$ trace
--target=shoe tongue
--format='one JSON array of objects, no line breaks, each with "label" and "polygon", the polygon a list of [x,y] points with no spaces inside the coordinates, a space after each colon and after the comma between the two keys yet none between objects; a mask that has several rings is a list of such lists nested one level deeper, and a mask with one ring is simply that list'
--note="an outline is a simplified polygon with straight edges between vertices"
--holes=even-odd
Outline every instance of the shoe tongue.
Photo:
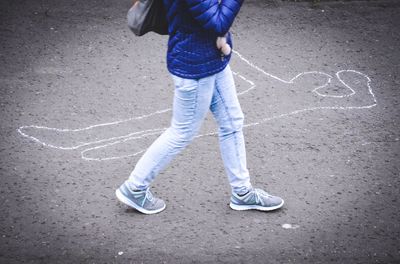
[{"label": "shoe tongue", "polygon": [[262,195],[265,196],[270,196],[268,193],[261,189],[257,189],[257,192]]}]

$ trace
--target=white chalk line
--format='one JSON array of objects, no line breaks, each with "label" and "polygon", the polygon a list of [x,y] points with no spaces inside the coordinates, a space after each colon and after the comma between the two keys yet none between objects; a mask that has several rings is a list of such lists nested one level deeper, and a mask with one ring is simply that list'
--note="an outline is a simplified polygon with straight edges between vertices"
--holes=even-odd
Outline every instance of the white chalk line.
[{"label": "white chalk line", "polygon": [[148,132],[152,132],[157,131],[154,133],[159,133],[157,132],[166,130],[164,128],[152,129],[145,130],[131,133],[126,135],[115,137],[108,138],[95,141],[92,141],[73,146],[69,147],[67,147],[59,146],[47,143],[41,141],[35,137],[28,135],[20,130],[24,128],[36,128],[48,130],[52,130],[60,132],[60,131],[65,132],[70,132],[83,131],[89,129],[87,128],[77,129],[73,129],[69,130],[63,129],[58,130],[54,128],[43,127],[31,125],[32,126],[26,126],[20,127],[17,131],[22,135],[26,137],[47,147],[49,147],[64,150],[72,150],[77,149],[84,146],[100,143],[102,143],[115,140],[122,139],[129,137],[136,137],[137,134],[141,134],[148,135],[147,131]]},{"label": "white chalk line", "polygon": [[[159,114],[167,113],[173,109],[167,108],[165,109],[156,111],[152,113],[136,117],[105,123],[98,124],[76,129],[63,129],[32,125],[19,127],[17,130],[21,135],[30,139],[47,147],[65,150],[71,150],[90,145],[108,142],[108,143],[84,149],[81,153],[81,158],[90,161],[100,161],[113,160],[137,156],[145,151],[145,149],[140,150],[132,154],[102,158],[92,158],[85,156],[86,152],[93,150],[104,148],[131,140],[136,140],[144,138],[148,136],[160,134],[168,128],[160,128],[144,130],[131,133],[126,135],[87,142],[75,146],[67,147],[59,146],[47,143],[27,134],[21,130],[31,128],[55,131],[60,132],[74,132],[83,131],[95,128],[120,124],[126,122],[147,118]],[[350,72],[358,74],[366,78],[368,90],[373,100],[373,104],[362,106],[324,106],[307,108],[265,118],[260,121],[246,124],[243,126],[246,128],[254,126],[276,119],[285,117],[309,111],[328,109],[335,110],[367,109],[377,105],[377,101],[370,85],[371,80],[366,74],[353,70],[343,70],[336,72],[336,77],[345,87],[351,91],[348,95],[335,95],[323,94],[318,91],[331,83],[332,76],[323,72],[315,71],[304,72],[300,73],[288,81],[273,75],[265,71],[251,62],[234,49],[233,51],[237,56],[251,67],[269,77],[287,84],[293,84],[296,79],[303,75],[310,74],[319,74],[327,77],[327,81],[311,91],[322,97],[344,98],[356,94],[355,90],[350,87],[339,75],[345,72]],[[232,71],[233,74],[250,84],[250,88],[238,93],[238,97],[252,90],[256,87],[255,83],[239,73]],[[209,133],[198,135],[195,138],[219,134],[216,132]]]},{"label": "white chalk line", "polygon": [[360,75],[366,78],[368,81],[367,86],[368,84],[369,91],[372,96],[375,103],[376,103],[376,99],[372,89],[369,84],[371,81],[367,75],[357,71],[353,70],[343,70],[336,72],[336,76],[339,81],[347,88],[352,92],[350,94],[342,95],[331,95],[319,93],[318,90],[327,86],[331,82],[332,76],[326,73],[318,71],[312,71],[304,72],[300,73],[288,81],[280,78],[265,71],[251,62],[238,52],[235,49],[231,51],[236,54],[239,58],[253,68],[267,76],[274,79],[287,84],[293,84],[296,79],[303,75],[310,74],[320,74],[325,76],[329,79],[326,83],[312,90],[314,92],[320,96],[325,97],[343,98],[351,96],[355,94],[355,91],[340,78],[340,74],[344,72],[352,72]]}]

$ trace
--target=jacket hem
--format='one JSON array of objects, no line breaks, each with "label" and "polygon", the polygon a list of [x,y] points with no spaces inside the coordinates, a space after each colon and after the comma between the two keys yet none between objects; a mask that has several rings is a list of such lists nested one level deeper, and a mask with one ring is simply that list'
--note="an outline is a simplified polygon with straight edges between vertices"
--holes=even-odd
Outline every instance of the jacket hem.
[{"label": "jacket hem", "polygon": [[192,73],[182,72],[167,65],[167,68],[170,73],[176,76],[187,79],[199,79],[207,77],[217,73],[223,71],[229,63],[230,60],[226,60],[228,61],[220,67],[217,68],[210,71],[199,73]]}]

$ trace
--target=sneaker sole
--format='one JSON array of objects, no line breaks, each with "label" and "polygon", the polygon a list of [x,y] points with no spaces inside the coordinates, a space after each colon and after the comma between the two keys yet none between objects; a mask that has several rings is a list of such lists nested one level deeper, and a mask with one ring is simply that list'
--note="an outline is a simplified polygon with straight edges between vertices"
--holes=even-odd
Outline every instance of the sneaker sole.
[{"label": "sneaker sole", "polygon": [[275,210],[280,208],[284,205],[284,201],[282,199],[282,203],[278,205],[270,207],[268,207],[257,205],[238,205],[231,202],[230,204],[230,208],[234,210],[242,211],[245,210],[253,210],[266,211],[270,211]]},{"label": "sneaker sole", "polygon": [[130,200],[124,195],[122,193],[118,188],[115,193],[119,201],[131,207],[144,214],[155,214],[163,211],[166,207],[165,203],[164,206],[162,208],[155,210],[147,210],[142,207],[141,207],[134,203]]}]

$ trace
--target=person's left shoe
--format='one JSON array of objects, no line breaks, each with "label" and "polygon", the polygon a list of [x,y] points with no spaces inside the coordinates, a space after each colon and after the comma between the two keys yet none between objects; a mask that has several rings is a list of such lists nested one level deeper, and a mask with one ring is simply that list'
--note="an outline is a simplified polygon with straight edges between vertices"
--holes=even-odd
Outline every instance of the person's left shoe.
[{"label": "person's left shoe", "polygon": [[278,209],[282,207],[284,203],[283,199],[279,197],[271,195],[264,191],[260,189],[254,189],[250,190],[246,195],[240,196],[236,193],[232,193],[230,207],[235,210],[249,210],[251,209],[265,211],[270,211]]},{"label": "person's left shoe", "polygon": [[137,210],[142,213],[147,214],[153,214],[158,213],[162,211],[166,208],[166,204],[163,200],[156,197],[152,194],[149,188],[142,190],[132,190],[125,181],[116,191],[116,195],[118,199],[123,203]]}]

